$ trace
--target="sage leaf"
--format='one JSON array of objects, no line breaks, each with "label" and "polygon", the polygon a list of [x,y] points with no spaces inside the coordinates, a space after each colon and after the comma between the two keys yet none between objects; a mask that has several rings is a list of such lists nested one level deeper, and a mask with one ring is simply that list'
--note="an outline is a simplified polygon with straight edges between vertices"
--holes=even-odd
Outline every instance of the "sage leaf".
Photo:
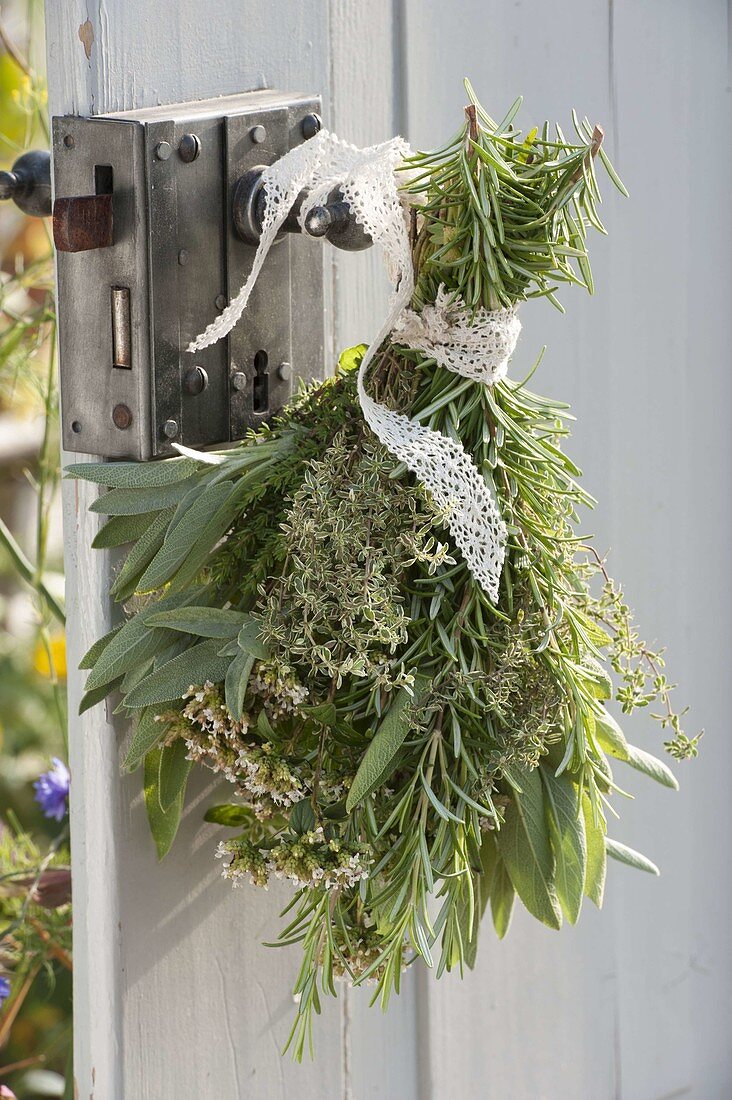
[{"label": "sage leaf", "polygon": [[516,894],[515,890],[504,861],[499,859],[492,876],[490,890],[490,896],[491,912],[495,930],[500,940],[504,938],[510,925]]},{"label": "sage leaf", "polygon": [[608,753],[670,789],[679,790],[678,781],[668,766],[651,754],[628,743],[616,721],[605,709],[594,711],[596,737],[601,747]]},{"label": "sage leaf", "polygon": [[261,709],[257,719],[257,729],[261,737],[268,741],[275,739],[275,732],[264,709]]},{"label": "sage leaf", "polygon": [[173,459],[157,462],[119,462],[74,464],[66,468],[65,475],[69,478],[89,481],[109,488],[136,489],[168,486],[191,477],[199,468],[198,463],[188,458],[182,459]]},{"label": "sage leaf", "polygon": [[145,758],[144,773],[144,795],[149,825],[157,851],[158,859],[162,860],[169,851],[179,827],[183,805],[183,793],[180,794],[167,811],[163,811],[160,800],[159,789],[159,775],[162,750],[157,748],[151,750]]},{"label": "sage leaf", "polygon": [[628,762],[628,743],[619,725],[610,713],[603,706],[592,710],[595,721],[595,735],[600,746],[608,753],[617,759]]},{"label": "sage leaf", "polygon": [[139,715],[127,753],[122,766],[126,772],[132,773],[141,765],[148,752],[159,744],[169,728],[170,723],[157,720],[156,708],[150,707],[142,710]]},{"label": "sage leaf", "polygon": [[654,863],[641,853],[618,842],[606,837],[605,840],[607,855],[614,859],[627,865],[654,875],[659,875],[660,871]]},{"label": "sage leaf", "polygon": [[126,599],[133,594],[142,575],[162,545],[174,510],[170,508],[162,511],[150,521],[147,529],[130,551],[120,571],[110,589],[110,593],[119,601]]},{"label": "sage leaf", "polygon": [[244,623],[251,618],[248,614],[234,610],[225,610],[213,607],[200,606],[187,606],[180,609],[173,609],[161,612],[155,612],[145,617],[146,625],[156,627],[162,627],[207,638],[231,639],[236,637]]},{"label": "sage leaf", "polygon": [[289,820],[290,827],[297,835],[301,835],[315,828],[316,820],[314,812],[309,799],[303,798],[294,804],[290,813]]},{"label": "sage leaf", "polygon": [[218,641],[208,640],[191,647],[145,677],[125,698],[125,706],[134,709],[150,705],[180,700],[190,687],[210,681],[215,684],[224,681],[231,662],[229,658],[223,658],[218,655]]},{"label": "sage leaf", "polygon": [[230,496],[204,527],[172,580],[172,587],[182,589],[195,579],[215,552],[220,540],[224,536],[236,517],[241,504],[238,485]]},{"label": "sage leaf", "polygon": [[178,504],[193,486],[198,478],[190,477],[175,484],[159,487],[134,489],[112,489],[101,496],[90,505],[90,511],[107,515],[134,515],[158,511]]},{"label": "sage leaf", "polygon": [[233,804],[221,804],[210,807],[203,816],[205,821],[231,827],[240,827],[251,822],[253,815],[251,809],[245,806]]},{"label": "sage leaf", "polygon": [[235,721],[241,721],[245,696],[255,659],[250,653],[240,653],[231,662],[225,676],[225,699],[226,705]]},{"label": "sage leaf", "polygon": [[662,785],[674,790],[679,790],[678,781],[670,769],[665,763],[646,751],[627,744],[627,762],[630,766],[646,775]]},{"label": "sage leaf", "polygon": [[602,907],[606,874],[607,855],[606,851],[604,825],[599,813],[596,820],[589,797],[585,792],[583,796],[583,807],[587,852],[587,859],[585,873],[584,894],[594,903],[598,909]]},{"label": "sage leaf", "polygon": [[555,861],[555,882],[557,895],[563,912],[570,924],[576,923],[580,913],[584,890],[587,861],[587,848],[584,821],[578,799],[578,787],[566,773],[556,776],[551,768],[541,764],[540,768],[550,829],[550,834]]},{"label": "sage leaf", "polygon": [[361,761],[347,798],[346,806],[348,813],[382,783],[387,779],[392,772],[402,745],[409,731],[408,712],[409,708],[420,703],[425,694],[429,681],[424,677],[416,677],[413,697],[404,689],[400,690],[381,722]]},{"label": "sage leaf", "polygon": [[[127,671],[154,656],[168,644],[176,639],[175,633],[158,631],[147,627],[141,615],[137,615],[126,622],[103,650],[94,665],[86,684],[87,690],[93,689],[124,675]],[[158,605],[159,609],[174,606],[182,606],[194,593],[181,594],[175,593],[163,598]]]},{"label": "sage leaf", "polygon": [[104,650],[107,646],[120,630],[122,626],[118,626],[101,637],[89,648],[79,663],[79,669],[83,670],[92,668],[99,658]]},{"label": "sage leaf", "polygon": [[[143,592],[160,588],[169,582],[195,546],[204,538],[208,538],[212,521],[219,515],[220,510],[231,497],[233,482],[223,482],[215,486],[206,486],[177,525],[168,532],[160,548],[139,581],[139,590]],[[211,535],[209,551],[220,537]]]},{"label": "sage leaf", "polygon": [[92,548],[97,549],[113,548],[137,541],[147,530],[155,517],[155,512],[129,516],[113,516],[105,522],[96,535],[92,542]]},{"label": "sage leaf", "polygon": [[243,625],[238,635],[238,646],[243,652],[248,653],[260,660],[269,658],[269,654],[260,637],[260,626],[259,622],[250,617],[249,621]]},{"label": "sage leaf", "polygon": [[[120,690],[124,696],[132,690],[155,666],[155,658],[151,657],[150,659],[135,666],[126,672],[121,681]],[[124,700],[121,705],[124,706]]]},{"label": "sage leaf", "polygon": [[87,711],[102,701],[120,686],[121,682],[121,676],[100,687],[90,690],[86,690],[83,695],[79,706],[78,713],[80,717]]},{"label": "sage leaf", "polygon": [[186,758],[187,748],[185,741],[181,738],[177,738],[171,745],[167,745],[162,748],[160,757],[158,793],[161,809],[165,814],[177,800],[183,798],[193,762]]},{"label": "sage leaf", "polygon": [[590,655],[586,655],[583,660],[582,672],[586,677],[585,681],[596,699],[605,700],[612,698],[613,692],[613,685],[612,680],[605,668],[594,658]]},{"label": "sage leaf", "polygon": [[549,927],[557,929],[561,926],[562,918],[554,880],[555,863],[549,836],[542,782],[537,769],[516,768],[522,793],[515,791],[506,811],[504,823],[497,834],[498,847],[514,888],[529,912]]}]

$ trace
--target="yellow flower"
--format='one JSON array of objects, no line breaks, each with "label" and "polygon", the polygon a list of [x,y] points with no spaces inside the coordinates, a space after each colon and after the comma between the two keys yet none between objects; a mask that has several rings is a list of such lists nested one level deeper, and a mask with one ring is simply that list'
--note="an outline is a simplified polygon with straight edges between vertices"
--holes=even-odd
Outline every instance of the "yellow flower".
[{"label": "yellow flower", "polygon": [[[64,634],[56,634],[50,640],[50,652],[56,676],[60,678],[65,678],[67,673],[66,652],[66,640]],[[34,668],[42,677],[51,678],[51,668],[49,662],[49,655],[43,642],[39,639],[34,652]]]}]

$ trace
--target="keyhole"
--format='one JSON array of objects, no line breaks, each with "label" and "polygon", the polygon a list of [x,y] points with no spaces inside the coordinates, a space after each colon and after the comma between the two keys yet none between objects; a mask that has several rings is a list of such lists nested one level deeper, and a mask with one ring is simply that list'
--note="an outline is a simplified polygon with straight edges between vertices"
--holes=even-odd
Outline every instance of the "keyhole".
[{"label": "keyhole", "polygon": [[259,350],[255,355],[254,359],[255,375],[253,379],[253,411],[257,413],[263,413],[268,411],[269,404],[268,381],[268,356],[265,350]]}]

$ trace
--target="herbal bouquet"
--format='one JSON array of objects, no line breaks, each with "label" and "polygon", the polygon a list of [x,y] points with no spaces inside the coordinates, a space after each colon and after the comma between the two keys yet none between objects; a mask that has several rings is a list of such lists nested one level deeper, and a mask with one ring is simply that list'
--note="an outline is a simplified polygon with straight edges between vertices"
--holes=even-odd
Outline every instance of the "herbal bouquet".
[{"label": "herbal bouquet", "polygon": [[[337,177],[356,217],[385,252],[396,286],[394,307],[374,344],[344,352],[334,378],[305,388],[274,420],[231,449],[146,463],[83,464],[68,472],[109,488],[91,507],[109,517],[94,542],[100,548],[132,544],[111,588],[127,619],[93,646],[81,666],[90,670],[83,709],[114,693],[135,724],[125,767],[142,767],[149,819],[161,858],[174,839],[191,767],[202,764],[230,783],[230,800],[210,808],[205,818],[228,829],[218,847],[224,876],[237,885],[287,878],[295,887],[278,943],[303,945],[292,1046],[301,1058],[322,994],[336,994],[335,978],[372,984],[383,1007],[417,959],[441,972],[474,964],[480,923],[488,906],[499,937],[507,932],[516,895],[533,916],[552,928],[577,921],[584,896],[601,905],[607,856],[655,873],[652,862],[606,836],[616,761],[673,788],[677,782],[665,764],[627,742],[613,714],[655,704],[670,754],[681,759],[697,752],[670,703],[662,656],[640,640],[622,595],[590,541],[578,533],[581,511],[593,504],[562,444],[568,432],[567,405],[538,395],[505,372],[519,329],[518,303],[543,295],[553,302],[562,283],[593,289],[587,246],[590,230],[601,230],[596,162],[623,191],[602,147],[602,131],[574,118],[575,141],[547,124],[524,135],[513,126],[520,100],[497,125],[467,88],[472,100],[458,135],[438,152],[413,154],[402,141],[357,151],[322,131],[296,164],[296,150],[271,169],[260,263],[294,197],[305,184],[316,202]],[[232,324],[246,304],[247,287],[222,320]]]}]

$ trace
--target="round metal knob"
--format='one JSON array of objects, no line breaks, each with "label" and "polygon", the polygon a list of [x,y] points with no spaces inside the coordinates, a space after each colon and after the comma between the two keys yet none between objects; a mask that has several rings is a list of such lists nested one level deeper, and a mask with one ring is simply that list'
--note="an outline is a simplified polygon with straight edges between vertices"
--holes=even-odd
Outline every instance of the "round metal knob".
[{"label": "round metal knob", "polygon": [[12,199],[24,214],[41,217],[50,216],[51,209],[50,153],[46,150],[36,150],[25,153],[16,160],[11,171],[0,171],[0,199]]},{"label": "round metal knob", "polygon": [[304,228],[309,235],[318,238],[324,237],[335,246],[345,250],[358,251],[370,247],[373,241],[360,224],[356,222],[348,203],[344,201],[341,191],[338,191],[330,196],[327,204],[315,207],[307,213],[304,223]]},{"label": "round metal knob", "polygon": [[[338,248],[355,251],[370,247],[373,243],[370,237],[356,221],[348,204],[344,200],[342,192],[337,188],[329,194],[326,204],[311,209],[305,220],[305,231],[312,237],[323,237]],[[243,174],[236,183],[233,195],[232,208],[235,231],[241,239],[252,245],[258,245],[261,236],[266,199],[262,176],[264,166],[255,166]],[[282,227],[284,232],[300,232],[299,213],[306,195],[305,191],[297,197]]]}]

